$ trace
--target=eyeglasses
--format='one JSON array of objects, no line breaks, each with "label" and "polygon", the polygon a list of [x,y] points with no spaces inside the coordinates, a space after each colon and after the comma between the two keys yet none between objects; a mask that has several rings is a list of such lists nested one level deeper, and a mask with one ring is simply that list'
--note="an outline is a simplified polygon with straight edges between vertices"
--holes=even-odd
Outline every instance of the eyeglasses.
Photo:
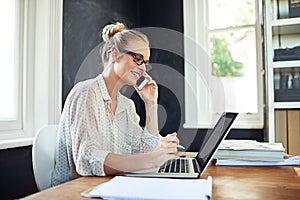
[{"label": "eyeglasses", "polygon": [[152,68],[152,66],[147,62],[149,61],[145,61],[143,55],[138,53],[133,52],[119,47],[118,50],[121,52],[123,52],[132,56],[133,57],[133,61],[138,65],[141,66],[139,65],[145,64],[146,70],[146,71],[150,71]]}]

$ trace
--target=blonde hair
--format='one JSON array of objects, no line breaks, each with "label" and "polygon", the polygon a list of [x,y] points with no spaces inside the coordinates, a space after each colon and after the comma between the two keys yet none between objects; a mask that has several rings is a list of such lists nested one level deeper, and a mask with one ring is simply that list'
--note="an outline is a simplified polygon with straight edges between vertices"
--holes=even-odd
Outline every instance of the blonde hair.
[{"label": "blonde hair", "polygon": [[144,34],[138,31],[130,29],[127,29],[125,25],[123,23],[117,22],[117,23],[106,25],[103,29],[102,33],[102,37],[105,43],[102,48],[101,51],[101,56],[104,67],[108,64],[109,60],[109,55],[111,48],[115,45],[118,47],[124,48],[126,49],[127,44],[128,46],[129,41],[133,41],[137,39],[141,40],[146,43],[147,46],[149,46],[149,42],[147,36]]}]

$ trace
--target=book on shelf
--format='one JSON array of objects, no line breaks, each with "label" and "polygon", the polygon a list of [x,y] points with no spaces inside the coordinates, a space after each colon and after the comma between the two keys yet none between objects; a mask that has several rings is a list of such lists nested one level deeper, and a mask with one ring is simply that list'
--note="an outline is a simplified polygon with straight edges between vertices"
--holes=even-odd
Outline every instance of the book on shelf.
[{"label": "book on shelf", "polygon": [[214,157],[216,159],[226,159],[245,160],[249,160],[272,161],[284,161],[283,156],[284,158],[284,153],[285,149],[282,144],[283,143],[274,143],[258,142],[254,140],[224,140],[220,145]]}]

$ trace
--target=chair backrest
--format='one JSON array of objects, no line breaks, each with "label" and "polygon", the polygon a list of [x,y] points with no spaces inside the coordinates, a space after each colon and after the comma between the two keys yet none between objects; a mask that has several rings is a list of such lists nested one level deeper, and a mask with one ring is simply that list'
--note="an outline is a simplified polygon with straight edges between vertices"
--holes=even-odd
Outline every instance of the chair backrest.
[{"label": "chair backrest", "polygon": [[57,133],[57,125],[48,125],[39,129],[36,134],[33,141],[32,157],[34,177],[38,188],[39,190],[43,190],[48,188],[51,187],[51,175],[54,168],[55,160],[56,143]]}]

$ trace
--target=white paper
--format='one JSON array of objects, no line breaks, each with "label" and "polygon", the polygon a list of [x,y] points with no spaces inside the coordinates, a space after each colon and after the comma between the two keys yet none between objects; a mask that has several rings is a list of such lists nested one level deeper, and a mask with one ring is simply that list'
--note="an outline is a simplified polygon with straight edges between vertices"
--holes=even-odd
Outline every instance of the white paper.
[{"label": "white paper", "polygon": [[284,146],[283,148],[282,143],[272,143],[262,142],[258,142],[254,140],[223,140],[220,145],[218,149],[223,150],[255,150],[278,151],[285,151]]},{"label": "white paper", "polygon": [[184,199],[189,200],[198,200],[211,199],[212,191],[212,180],[211,176],[206,179],[178,179],[156,178],[140,178],[132,177],[116,176],[111,180],[105,183],[101,184],[96,187],[85,191],[80,194],[87,197],[100,197],[106,199],[146,199],[157,200],[176,199],[180,200]]},{"label": "white paper", "polygon": [[288,159],[284,159],[284,161],[257,161],[243,160],[225,159],[217,159],[215,163],[215,165],[220,166],[259,166],[281,166],[294,165],[296,166],[300,164],[300,158],[299,156],[295,156]]}]

